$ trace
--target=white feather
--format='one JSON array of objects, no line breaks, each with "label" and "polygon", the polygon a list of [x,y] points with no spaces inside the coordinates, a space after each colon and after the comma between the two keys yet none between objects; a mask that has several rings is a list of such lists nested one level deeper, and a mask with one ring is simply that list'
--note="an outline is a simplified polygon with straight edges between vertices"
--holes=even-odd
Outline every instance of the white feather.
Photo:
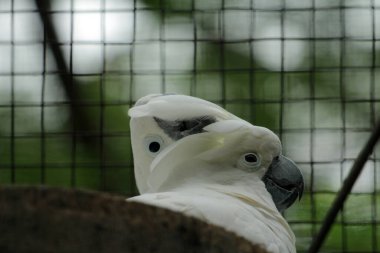
[{"label": "white feather", "polygon": [[260,181],[255,182],[250,178],[248,184],[243,189],[242,185],[225,187],[198,179],[168,191],[156,193],[146,194],[132,198],[130,201],[136,201],[165,208],[198,218],[207,222],[224,227],[226,229],[242,236],[256,244],[261,244],[270,252],[280,253],[295,252],[294,242],[295,238],[289,226],[282,216],[278,213],[273,203],[269,201],[271,197],[265,189],[264,184]]},{"label": "white feather", "polygon": [[186,163],[190,163],[196,157],[202,153],[208,150],[213,149],[221,144],[217,137],[214,133],[203,133],[196,135],[192,135],[182,139],[174,143],[170,146],[161,152],[153,161],[150,167],[151,172],[149,176],[148,181],[149,191],[153,192],[157,191],[160,186],[167,180],[169,176],[173,174],[175,169],[179,168],[182,164]]},{"label": "white feather", "polygon": [[236,131],[239,131],[241,128],[244,132],[245,131],[252,126],[251,124],[243,120],[238,119],[240,120],[233,119],[235,120],[225,120],[217,122],[216,122],[205,127],[204,128],[205,131],[211,132],[224,133],[228,133]]},{"label": "white feather", "polygon": [[[273,158],[281,153],[281,144],[277,136],[272,132],[265,128],[254,126],[228,112],[219,106],[204,100],[192,97],[180,95],[172,95],[164,96],[156,94],[144,97],[137,101],[136,106],[128,111],[133,120],[132,135],[132,142],[135,161],[135,169],[142,170],[138,178],[138,184],[145,194],[129,199],[129,201],[136,201],[169,209],[193,216],[213,224],[221,226],[242,236],[256,244],[262,244],[269,252],[280,253],[278,252],[292,253],[296,252],[294,235],[286,221],[278,211],[270,195],[261,179]],[[163,136],[164,143],[163,150],[154,158],[145,154],[140,143],[146,134],[165,134],[155,123],[152,117],[157,117],[167,120],[179,120],[188,119],[201,116],[213,116],[218,121],[203,128],[205,132],[187,136],[177,141],[171,140],[167,136]],[[258,152],[262,160],[260,169],[250,172],[240,169],[237,164],[238,157],[247,152]]]},{"label": "white feather", "polygon": [[141,98],[141,99],[136,102],[136,106],[130,109],[128,113],[130,117],[134,118],[139,117],[158,117],[167,120],[177,120],[196,117],[207,115],[211,115],[219,119],[236,119],[237,117],[215,104],[198,98],[182,95],[164,95],[160,96],[156,94]]}]

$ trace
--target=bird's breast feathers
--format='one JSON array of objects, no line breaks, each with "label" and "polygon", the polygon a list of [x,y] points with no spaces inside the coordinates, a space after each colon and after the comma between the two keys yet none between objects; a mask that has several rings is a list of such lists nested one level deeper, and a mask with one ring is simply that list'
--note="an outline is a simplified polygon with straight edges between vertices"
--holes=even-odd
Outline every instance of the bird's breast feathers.
[{"label": "bird's breast feathers", "polygon": [[267,205],[260,196],[256,199],[250,196],[234,192],[222,192],[226,190],[219,186],[206,186],[194,185],[195,189],[188,187],[174,191],[144,194],[128,200],[135,201],[164,208],[198,218],[206,222],[224,227],[227,230],[238,234],[255,243],[264,245],[266,249],[272,252],[295,252],[294,244],[295,238],[293,233],[284,219],[273,206]]}]

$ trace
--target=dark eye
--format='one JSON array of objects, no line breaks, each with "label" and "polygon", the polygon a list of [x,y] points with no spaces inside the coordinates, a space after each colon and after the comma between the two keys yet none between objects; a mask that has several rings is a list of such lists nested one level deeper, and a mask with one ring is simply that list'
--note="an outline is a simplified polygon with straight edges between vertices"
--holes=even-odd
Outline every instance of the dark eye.
[{"label": "dark eye", "polygon": [[150,143],[149,146],[149,151],[153,153],[155,153],[159,151],[161,147],[160,143],[159,143],[155,141],[154,141]]},{"label": "dark eye", "polygon": [[163,141],[161,137],[157,135],[150,135],[144,138],[144,145],[148,153],[154,156],[160,152],[162,148],[163,144]]},{"label": "dark eye", "polygon": [[252,152],[244,154],[239,158],[238,163],[238,167],[239,167],[245,170],[253,172],[259,169],[261,164],[261,158],[259,154]]},{"label": "dark eye", "polygon": [[256,154],[250,153],[248,155],[247,153],[244,157],[245,161],[248,163],[256,163],[258,160],[258,158]]}]

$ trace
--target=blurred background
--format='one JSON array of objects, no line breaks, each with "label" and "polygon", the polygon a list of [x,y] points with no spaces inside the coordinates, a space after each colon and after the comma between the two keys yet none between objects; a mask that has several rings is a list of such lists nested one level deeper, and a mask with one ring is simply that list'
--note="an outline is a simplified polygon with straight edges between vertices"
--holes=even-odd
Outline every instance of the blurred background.
[{"label": "blurred background", "polygon": [[[133,162],[130,143],[128,110],[138,98],[148,94],[169,92],[196,96],[216,103],[251,123],[273,129],[283,141],[283,153],[299,163],[306,181],[306,193],[300,203],[294,205],[285,215],[296,235],[298,252],[305,252],[358,153],[364,144],[380,114],[380,1],[370,0],[181,0],[47,0],[42,10],[32,0],[0,0],[0,184],[39,184],[100,190],[131,196],[137,194],[133,174]],[[367,164],[321,252],[380,252],[380,148],[378,147]],[[57,36],[52,38],[48,25]],[[39,11],[45,18],[43,23]]]}]

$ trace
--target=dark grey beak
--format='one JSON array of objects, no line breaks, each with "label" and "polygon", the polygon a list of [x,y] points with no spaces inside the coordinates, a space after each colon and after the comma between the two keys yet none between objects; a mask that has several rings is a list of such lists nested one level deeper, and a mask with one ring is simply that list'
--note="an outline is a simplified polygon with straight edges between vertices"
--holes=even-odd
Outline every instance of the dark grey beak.
[{"label": "dark grey beak", "polygon": [[274,158],[267,172],[262,179],[265,184],[266,188],[271,195],[276,206],[279,212],[281,213],[293,204],[297,198],[301,199],[303,193],[304,187],[304,182],[303,177],[299,169],[293,161],[288,158],[281,155],[275,158]]}]

